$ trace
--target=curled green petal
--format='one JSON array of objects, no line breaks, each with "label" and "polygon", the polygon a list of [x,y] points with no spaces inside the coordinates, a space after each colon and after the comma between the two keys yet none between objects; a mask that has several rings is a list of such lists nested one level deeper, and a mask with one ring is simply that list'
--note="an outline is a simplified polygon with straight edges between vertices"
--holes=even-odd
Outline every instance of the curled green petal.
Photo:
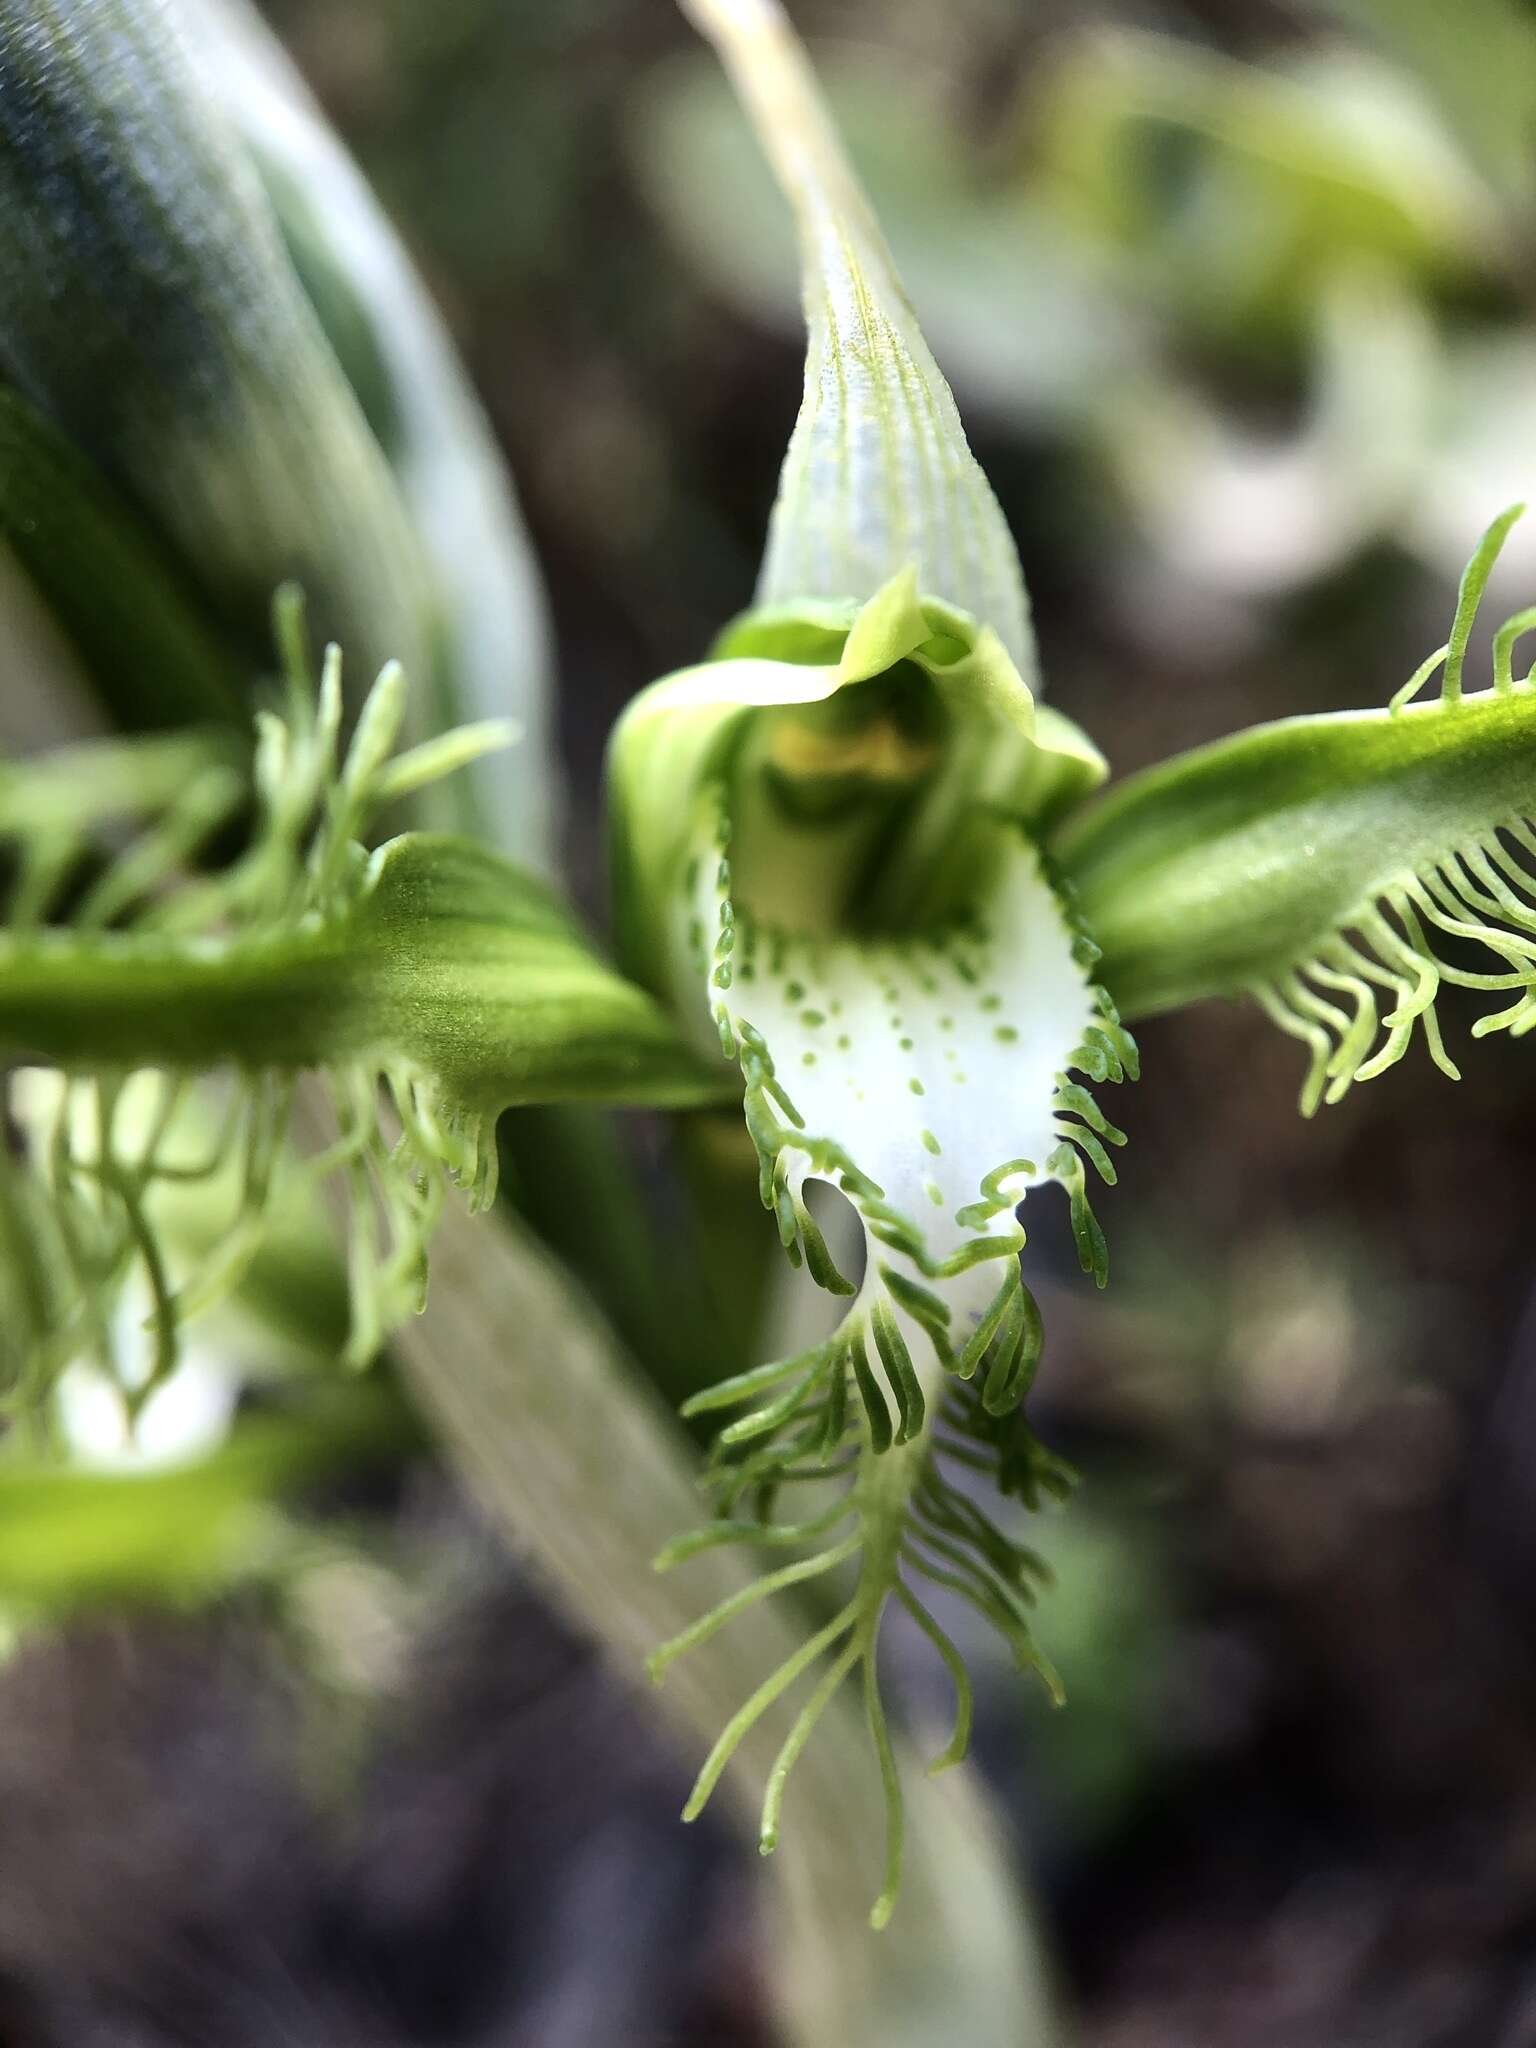
[{"label": "curled green petal", "polygon": [[[1444,982],[1502,996],[1474,1030],[1525,1032],[1536,1018],[1536,687],[1512,679],[1508,633],[1500,634],[1496,687],[1463,695],[1461,663],[1478,598],[1512,514],[1496,522],[1468,570],[1449,647],[1424,664],[1390,709],[1285,720],[1193,752],[1137,777],[1061,830],[1055,850],[1076,886],[1082,916],[1104,954],[1098,971],[1127,1015],[1161,1011],[1202,997],[1250,991],[1311,1053],[1304,1108],[1385,1070],[1422,1034],[1435,1062],[1454,1075],[1435,1022],[1434,998]],[[1405,702],[1445,662],[1443,693],[1432,702]]]},{"label": "curled green petal", "polygon": [[729,786],[736,831],[764,853],[753,891],[761,912],[771,885],[791,921],[836,922],[845,915],[915,925],[967,888],[974,826],[991,809],[1040,826],[1103,779],[1103,758],[1066,718],[1038,707],[996,634],[953,606],[921,594],[911,569],[894,576],[864,605],[811,600],[749,612],[722,635],[710,661],[653,685],[628,708],[610,743],[609,780],[615,905],[621,946],[633,972],[678,999],[692,972],[668,954],[665,909],[687,864],[698,796],[723,778]]}]

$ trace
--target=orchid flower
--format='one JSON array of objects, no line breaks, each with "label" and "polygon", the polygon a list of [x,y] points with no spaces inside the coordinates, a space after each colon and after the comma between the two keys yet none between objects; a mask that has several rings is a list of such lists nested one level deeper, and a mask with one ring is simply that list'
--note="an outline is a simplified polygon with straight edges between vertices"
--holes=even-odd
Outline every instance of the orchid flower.
[{"label": "orchid flower", "polygon": [[[901,1805],[876,1663],[882,1622],[894,1602],[919,1626],[953,1675],[958,1712],[938,1768],[965,1753],[972,1701],[964,1661],[928,1605],[934,1585],[978,1609],[1059,1696],[1029,1620],[1041,1563],[977,1498],[978,1476],[1030,1506],[1071,1479],[1019,1414],[1042,1348],[1042,1318],[1026,1278],[1028,1215],[1053,1184],[1065,1193],[1082,1265],[1103,1285],[1107,1250],[1086,1193],[1089,1170],[1113,1183],[1117,1131],[1092,1091],[1136,1076],[1138,1055],[1119,1015],[1246,987],[1313,1052],[1304,1108],[1399,1059],[1417,1025],[1448,1072],[1432,1004],[1440,980],[1520,992],[1484,1029],[1536,1022],[1536,842],[1525,822],[1536,783],[1536,701],[1509,669],[1516,620],[1496,641],[1494,692],[1462,699],[1462,662],[1476,602],[1510,518],[1499,521],[1470,568],[1452,638],[1399,697],[1446,663],[1438,705],[1283,723],[1174,763],[1085,810],[1106,766],[1086,736],[1045,706],[1016,549],[777,0],[684,0],[725,61],[797,219],[808,339],[804,399],[787,453],[753,609],[725,629],[704,662],[651,686],[619,722],[609,757],[615,898],[622,962],[666,1003],[698,1050],[737,1064],[762,1198],[789,1258],[842,1305],[829,1336],[696,1395],[684,1412],[725,1414],[709,1470],[722,1514],[661,1554],[667,1568],[720,1541],[788,1550],[792,1557],[655,1652],[653,1674],[765,1597],[825,1576],[837,1584],[824,1622],[741,1709],[704,1763],[686,1812],[698,1813],[741,1738],[788,1688],[818,1672],[768,1776],[760,1846],[774,1847],[788,1774],[830,1699],[857,1675],[888,1795],[886,1878],[872,1918],[888,1918],[900,1879]],[[859,1256],[845,1272],[807,1195],[816,1181],[835,1189],[858,1219]],[[1491,951],[1497,973],[1438,957],[1428,931]]]}]

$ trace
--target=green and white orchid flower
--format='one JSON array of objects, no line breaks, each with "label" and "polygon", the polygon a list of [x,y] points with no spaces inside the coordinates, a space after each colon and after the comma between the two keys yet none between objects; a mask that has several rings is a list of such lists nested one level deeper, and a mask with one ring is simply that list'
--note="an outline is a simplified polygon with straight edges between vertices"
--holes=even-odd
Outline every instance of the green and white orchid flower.
[{"label": "green and white orchid flower", "polygon": [[[1030,1504],[1069,1479],[1018,1414],[1041,1351],[1041,1319],[1020,1263],[1031,1196],[1053,1181],[1066,1191],[1083,1268],[1106,1279],[1106,1245],[1087,1201],[1085,1165],[1114,1181],[1108,1146],[1123,1142],[1089,1088],[1136,1075],[1136,1050],[1118,1014],[1246,988],[1314,1051],[1304,1107],[1400,1058],[1418,1021],[1447,1071],[1432,1004],[1440,980],[1521,992],[1486,1028],[1536,1021],[1536,877],[1518,864],[1536,784],[1536,697],[1513,682],[1508,652],[1524,614],[1495,643],[1496,690],[1463,701],[1461,668],[1476,602],[1510,518],[1497,523],[1468,573],[1452,639],[1399,696],[1447,664],[1439,705],[1285,723],[1176,762],[1085,811],[1106,765],[1082,733],[1044,706],[1014,545],[776,0],[686,0],[732,74],[800,227],[808,343],[804,400],[785,463],[755,607],[723,633],[707,660],[643,692],[615,730],[610,768],[615,897],[622,962],[670,1007],[698,1048],[738,1063],[762,1197],[791,1261],[847,1305],[829,1337],[694,1397],[688,1412],[732,1411],[711,1461],[723,1517],[667,1549],[666,1566],[713,1542],[745,1541],[803,1552],[657,1651],[654,1673],[760,1598],[828,1573],[850,1580],[833,1616],[741,1709],[704,1765],[687,1812],[698,1812],[739,1739],[791,1684],[822,1668],[768,1778],[761,1846],[774,1846],[787,1774],[830,1698],[858,1670],[887,1787],[890,1833],[877,1925],[889,1915],[899,1877],[901,1809],[875,1667],[882,1619],[893,1600],[924,1630],[955,1678],[959,1712],[942,1765],[964,1753],[971,1704],[962,1658],[918,1593],[935,1583],[979,1609],[1056,1689],[1028,1628],[1034,1557],[974,1499],[976,1471]],[[842,1272],[806,1197],[815,1180],[845,1196],[862,1226],[862,1276]],[[1425,928],[1492,950],[1499,972],[1436,957]],[[810,1489],[815,1513],[777,1518],[786,1486]]]}]

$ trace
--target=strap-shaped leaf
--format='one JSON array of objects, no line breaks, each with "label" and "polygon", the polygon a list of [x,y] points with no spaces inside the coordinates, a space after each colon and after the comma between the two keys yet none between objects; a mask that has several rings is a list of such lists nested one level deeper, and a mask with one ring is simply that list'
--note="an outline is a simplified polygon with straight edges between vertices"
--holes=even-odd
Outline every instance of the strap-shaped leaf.
[{"label": "strap-shaped leaf", "polygon": [[[1536,612],[1520,613],[1494,636],[1494,688],[1464,696],[1461,667],[1477,604],[1513,512],[1495,522],[1468,568],[1449,643],[1426,662],[1387,709],[1284,720],[1176,758],[1132,780],[1062,830],[1055,850],[1077,886],[1083,921],[1103,951],[1099,972],[1122,1011],[1134,1017],[1208,996],[1250,992],[1313,1053],[1303,1107],[1379,1073],[1404,1053],[1418,1024],[1437,1063],[1456,1075],[1439,1037],[1433,1002],[1442,983],[1508,995],[1474,1030],[1530,1030],[1536,1015],[1536,685],[1513,679],[1512,648]],[[1444,663],[1440,698],[1411,706],[1405,700]]]},{"label": "strap-shaped leaf", "polygon": [[995,632],[1031,688],[1038,678],[1027,602],[1015,547],[997,500],[970,449],[950,390],[929,351],[877,225],[823,105],[807,61],[775,0],[683,0],[687,11],[717,46],[796,216],[800,237],[808,340],[804,397],[785,462],[758,591],[759,603],[776,604],[817,597],[867,599],[904,567],[915,566],[920,589],[967,611]]},{"label": "strap-shaped leaf", "polygon": [[259,647],[272,589],[287,576],[304,583],[322,627],[352,648],[367,674],[393,656],[423,672],[428,623],[424,572],[389,470],[296,278],[254,168],[209,88],[186,0],[0,0],[0,370],[141,508],[208,599]]},{"label": "strap-shaped leaf", "polygon": [[439,635],[439,673],[420,694],[423,731],[488,716],[513,716],[522,732],[519,747],[485,755],[451,783],[438,786],[416,822],[472,832],[541,872],[553,872],[561,774],[550,731],[552,651],[542,587],[505,462],[438,315],[385,214],[272,34],[247,0],[200,0],[200,24],[206,27],[206,70],[259,171],[301,281],[389,459],[430,575]]}]

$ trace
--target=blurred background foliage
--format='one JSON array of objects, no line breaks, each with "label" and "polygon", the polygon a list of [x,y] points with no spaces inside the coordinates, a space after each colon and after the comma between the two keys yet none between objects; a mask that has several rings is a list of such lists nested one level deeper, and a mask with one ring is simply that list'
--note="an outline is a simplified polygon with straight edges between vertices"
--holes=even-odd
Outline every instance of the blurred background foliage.
[{"label": "blurred background foliage", "polygon": [[[1528,1049],[1486,1039],[1451,1088],[1413,1060],[1308,1124],[1295,1115],[1298,1055],[1254,1010],[1220,1007],[1146,1030],[1121,1189],[1103,1200],[1114,1284],[1093,1300],[1054,1220],[1033,1234],[1050,1337],[1035,1413],[1086,1483],[1041,1539],[1058,1572],[1039,1629],[1072,1697],[1062,1715],[1019,1688],[978,1630],[979,1746],[1035,1876],[1083,2042],[1102,2048],[1518,2048],[1536,2038],[1535,1309],[1526,1207],[1536,1110]],[[1020,541],[1051,698],[1097,736],[1118,773],[1265,717],[1382,702],[1445,632],[1456,575],[1486,520],[1536,482],[1536,284],[1523,135],[1536,134],[1536,24],[1495,8],[1507,40],[1446,54],[1439,97],[1391,56],[1433,44],[1424,13],[1381,5],[1402,34],[1373,45],[1354,11],[1236,0],[1119,9],[1085,0],[799,0],[913,297]],[[732,1850],[674,1826],[682,1769],[475,1529],[387,1379],[296,1397],[324,1331],[285,1352],[245,1330],[128,1467],[84,1398],[66,1410],[72,1465],[0,1472],[0,2032],[19,2042],[748,2042],[766,2039]],[[511,463],[551,593],[575,886],[600,916],[599,763],[611,721],[637,687],[693,657],[748,597],[800,377],[788,226],[711,62],[656,0],[271,0],[268,13],[401,229],[456,334]],[[1536,549],[1516,531],[1486,617],[1532,600]],[[1481,49],[1501,127],[1452,126]]]}]

